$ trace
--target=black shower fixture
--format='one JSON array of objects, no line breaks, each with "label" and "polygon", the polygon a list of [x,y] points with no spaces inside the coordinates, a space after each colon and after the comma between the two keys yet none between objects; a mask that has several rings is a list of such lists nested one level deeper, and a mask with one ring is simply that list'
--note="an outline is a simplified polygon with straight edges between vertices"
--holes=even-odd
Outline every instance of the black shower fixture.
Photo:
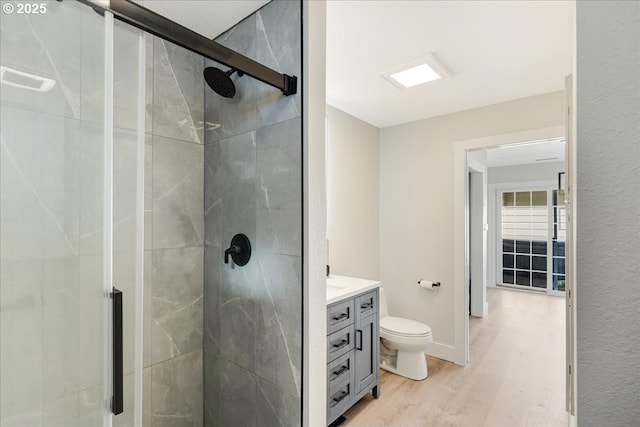
[{"label": "black shower fixture", "polygon": [[244,234],[240,233],[233,236],[231,243],[229,248],[224,251],[224,263],[227,264],[229,263],[229,257],[230,255],[234,263],[239,266],[243,266],[247,264],[251,257],[251,244],[249,238]]},{"label": "black shower fixture", "polygon": [[240,71],[235,69],[231,69],[225,72],[215,67],[206,67],[203,74],[206,81],[210,88],[220,95],[227,98],[233,98],[236,93],[236,88],[234,83],[231,79],[231,75],[235,72],[241,77],[245,74]]}]

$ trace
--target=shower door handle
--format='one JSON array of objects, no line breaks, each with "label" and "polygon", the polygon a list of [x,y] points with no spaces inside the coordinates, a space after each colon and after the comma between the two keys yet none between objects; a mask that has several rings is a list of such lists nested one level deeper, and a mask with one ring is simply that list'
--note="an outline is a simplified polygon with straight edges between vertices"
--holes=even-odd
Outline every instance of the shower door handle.
[{"label": "shower door handle", "polygon": [[112,375],[113,383],[113,392],[111,405],[113,414],[117,415],[123,412],[123,307],[122,299],[123,295],[121,291],[113,287],[112,298],[112,307],[113,311],[112,318],[113,325],[112,329],[113,337]]}]

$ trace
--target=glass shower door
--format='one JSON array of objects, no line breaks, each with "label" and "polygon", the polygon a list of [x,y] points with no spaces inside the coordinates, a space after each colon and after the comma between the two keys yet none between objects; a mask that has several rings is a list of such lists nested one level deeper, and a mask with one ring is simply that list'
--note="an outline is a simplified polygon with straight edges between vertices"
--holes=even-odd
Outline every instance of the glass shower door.
[{"label": "glass shower door", "polygon": [[109,200],[106,193],[109,170],[104,171],[110,125],[105,110],[105,27],[105,18],[80,2],[43,2],[39,8],[21,9],[19,2],[3,1],[0,21],[0,346],[0,426],[81,426],[110,425],[109,401],[111,396],[110,359],[110,285],[108,281],[111,252],[107,240]]}]

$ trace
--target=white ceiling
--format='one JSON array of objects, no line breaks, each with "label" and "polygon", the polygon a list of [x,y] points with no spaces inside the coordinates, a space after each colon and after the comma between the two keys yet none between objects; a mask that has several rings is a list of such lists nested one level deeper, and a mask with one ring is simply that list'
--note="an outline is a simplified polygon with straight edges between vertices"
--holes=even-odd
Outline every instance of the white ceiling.
[{"label": "white ceiling", "polygon": [[565,150],[564,137],[552,140],[538,141],[530,143],[518,144],[488,149],[486,150],[488,167],[495,167],[510,166],[528,164],[534,164],[565,161]]},{"label": "white ceiling", "polygon": [[[572,32],[575,10],[574,1],[401,1],[329,0],[327,6],[327,102],[335,107],[378,127],[384,127],[564,89],[564,76],[572,71]],[[402,91],[382,78],[382,74],[424,56],[432,51],[455,74],[451,80],[441,80]]]},{"label": "white ceiling", "polygon": [[268,0],[212,0],[208,1],[200,0],[144,0],[142,3],[144,7],[148,8],[163,16],[176,22],[212,40],[270,1]]}]

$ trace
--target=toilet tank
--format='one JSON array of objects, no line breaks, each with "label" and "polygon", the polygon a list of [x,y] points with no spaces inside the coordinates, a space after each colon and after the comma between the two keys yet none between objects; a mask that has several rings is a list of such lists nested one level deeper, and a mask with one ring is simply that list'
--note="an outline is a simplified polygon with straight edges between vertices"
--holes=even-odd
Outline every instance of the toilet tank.
[{"label": "toilet tank", "polygon": [[379,318],[381,319],[385,318],[389,316],[387,302],[385,295],[385,293],[383,287],[379,287]]}]

